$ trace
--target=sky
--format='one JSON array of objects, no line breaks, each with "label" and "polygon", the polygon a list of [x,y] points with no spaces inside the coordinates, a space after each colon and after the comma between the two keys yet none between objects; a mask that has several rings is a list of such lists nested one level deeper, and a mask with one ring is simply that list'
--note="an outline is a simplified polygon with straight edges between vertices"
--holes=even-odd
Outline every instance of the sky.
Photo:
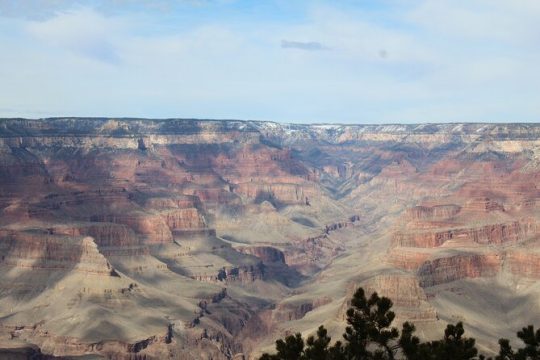
[{"label": "sky", "polygon": [[371,123],[486,122],[540,122],[540,0],[534,0],[220,0],[0,0],[0,117],[102,116],[107,117],[246,119],[306,123]]}]

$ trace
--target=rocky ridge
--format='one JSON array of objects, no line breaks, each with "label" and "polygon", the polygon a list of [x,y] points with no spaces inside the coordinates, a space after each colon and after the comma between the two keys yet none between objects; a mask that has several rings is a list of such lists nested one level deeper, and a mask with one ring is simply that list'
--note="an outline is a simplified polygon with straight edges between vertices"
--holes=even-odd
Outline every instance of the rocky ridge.
[{"label": "rocky ridge", "polygon": [[[0,346],[6,349],[19,348],[54,356],[96,355],[121,359],[254,357],[276,337],[295,331],[310,333],[323,320],[334,335],[342,332],[344,314],[351,291],[359,285],[395,299],[398,321],[413,320],[427,336],[447,319],[463,318],[472,325],[482,316],[507,324],[509,320],[495,316],[502,306],[515,313],[514,322],[540,295],[533,282],[540,277],[538,211],[540,165],[540,125],[532,124],[315,125],[299,125],[268,122],[167,119],[55,118],[51,119],[0,119],[0,296]],[[496,287],[495,302],[477,310],[474,291],[485,291]],[[480,343],[504,335],[495,327],[479,335]],[[523,300],[518,305],[506,300],[512,297]]]}]

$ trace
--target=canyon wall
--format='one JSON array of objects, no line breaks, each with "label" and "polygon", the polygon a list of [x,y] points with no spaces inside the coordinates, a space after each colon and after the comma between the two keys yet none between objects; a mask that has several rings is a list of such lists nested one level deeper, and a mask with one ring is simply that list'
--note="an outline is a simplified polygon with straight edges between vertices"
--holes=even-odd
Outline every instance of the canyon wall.
[{"label": "canyon wall", "polygon": [[[533,284],[540,276],[539,235],[540,125],[528,124],[314,125],[282,124],[273,122],[166,119],[55,118],[51,119],[0,119],[0,347],[55,356],[103,355],[121,359],[157,359],[167,356],[226,359],[255,357],[263,348],[273,345],[274,338],[297,331],[309,332],[323,322],[330,323],[334,338],[343,329],[348,300],[358,286],[393,298],[398,322],[410,320],[422,325],[427,333],[440,326],[441,319],[461,318],[455,309],[477,316],[474,289],[498,288],[502,305],[508,294],[524,299],[521,311],[540,296]],[[496,334],[487,330],[485,338]]]}]

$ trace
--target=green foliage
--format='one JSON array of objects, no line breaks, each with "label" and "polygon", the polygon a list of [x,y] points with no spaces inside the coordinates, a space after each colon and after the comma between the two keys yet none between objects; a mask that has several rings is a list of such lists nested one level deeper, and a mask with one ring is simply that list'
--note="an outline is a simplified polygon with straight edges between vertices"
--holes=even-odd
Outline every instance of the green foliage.
[{"label": "green foliage", "polygon": [[274,355],[264,354],[259,360],[295,360],[302,359],[304,348],[304,341],[300,333],[295,334],[287,336],[284,341],[280,339],[276,341],[276,347],[277,353]]},{"label": "green foliage", "polygon": [[276,340],[276,347],[277,353],[272,355],[268,354],[264,354],[259,360],[334,360],[343,359],[341,356],[343,352],[341,347],[341,343],[337,342],[333,347],[329,348],[331,338],[327,336],[327,331],[323,326],[319,326],[317,333],[317,337],[309,336],[305,344],[300,334],[290,335],[285,338],[285,340]]},{"label": "green foliage", "polygon": [[428,343],[422,346],[427,346],[428,352],[435,356],[430,358],[445,360],[468,360],[477,359],[478,351],[475,346],[475,339],[463,337],[464,333],[463,323],[459,322],[455,325],[449,324],[445,331],[444,338],[441,340]]},{"label": "green foliage", "polygon": [[540,360],[540,329],[535,331],[533,326],[530,325],[517,332],[517,337],[523,342],[525,346],[515,351],[512,348],[508,339],[499,339],[499,345],[500,348],[499,355],[494,359],[499,360]]},{"label": "green foliage", "polygon": [[499,348],[500,346],[499,355],[494,359],[499,360],[511,360],[515,359],[515,355],[510,344],[508,339],[500,339],[499,342]]},{"label": "green foliage", "polygon": [[413,335],[415,330],[415,326],[411,323],[405,322],[402,327],[401,335],[399,341],[399,345],[401,349],[403,355],[405,359],[414,360],[418,360],[429,359],[428,347],[420,342],[419,338]]},{"label": "green foliage", "polygon": [[[276,341],[276,355],[264,354],[259,360],[445,360],[490,360],[479,354],[475,344],[475,339],[464,336],[465,332],[462,322],[447,325],[442,339],[429,342],[421,342],[419,338],[414,335],[415,326],[405,321],[400,332],[397,328],[391,326],[396,314],[391,309],[393,305],[392,301],[385,297],[379,297],[377,293],[373,293],[368,300],[363,289],[359,287],[351,300],[351,307],[347,312],[347,326],[343,335],[344,343],[338,342],[330,347],[331,340],[325,328],[320,326],[315,336],[308,337],[305,344],[301,334],[290,335],[283,340]],[[508,339],[499,339],[500,348],[499,354],[494,360],[540,360],[540,330],[535,331],[533,326],[528,326],[517,333],[518,337],[526,345],[514,352]]]},{"label": "green foliage", "polygon": [[396,340],[399,336],[399,332],[395,327],[390,327],[396,315],[390,310],[393,305],[392,301],[385,297],[379,297],[377,293],[373,293],[369,299],[366,298],[364,290],[360,287],[355,293],[351,302],[352,307],[347,312],[347,321],[348,325],[343,336],[346,341],[344,349],[346,359],[386,359],[393,360],[399,347]]},{"label": "green foliage", "polygon": [[331,338],[327,334],[327,330],[323,326],[319,326],[317,333],[317,339],[312,336],[308,337],[307,342],[306,340],[307,347],[304,352],[304,359],[321,360],[326,360],[327,356],[328,348]]}]

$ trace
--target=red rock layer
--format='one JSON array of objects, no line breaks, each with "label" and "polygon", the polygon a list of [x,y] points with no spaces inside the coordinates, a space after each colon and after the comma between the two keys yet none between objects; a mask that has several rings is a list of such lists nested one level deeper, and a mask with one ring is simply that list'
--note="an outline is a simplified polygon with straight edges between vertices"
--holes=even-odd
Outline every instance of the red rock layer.
[{"label": "red rock layer", "polygon": [[74,225],[70,226],[59,225],[48,228],[49,233],[53,234],[73,236],[91,236],[99,247],[126,247],[139,245],[139,240],[131,228],[125,225],[119,224],[101,222],[103,223],[92,223],[78,226]]},{"label": "red rock layer", "polygon": [[328,297],[323,297],[304,302],[298,303],[293,303],[289,302],[280,304],[272,313],[273,321],[277,322],[290,321],[297,320],[302,318],[309,312],[319,307],[329,303],[333,300]]},{"label": "red rock layer", "polygon": [[256,265],[249,265],[234,267],[225,267],[216,273],[202,273],[190,275],[193,279],[204,282],[219,283],[239,283],[243,284],[247,283],[251,283],[257,280],[264,280],[264,264],[258,264]]},{"label": "red rock layer", "polygon": [[165,221],[170,230],[181,229],[199,229],[207,227],[203,218],[199,213],[198,209],[194,208],[184,208],[182,209],[176,209],[164,211],[160,213],[160,214]]},{"label": "red rock layer", "polygon": [[387,255],[387,261],[396,267],[400,269],[411,270],[416,270],[423,264],[432,256],[432,252],[421,252],[414,248],[399,248],[391,248]]},{"label": "red rock layer", "polygon": [[411,220],[423,220],[446,219],[452,217],[456,215],[461,211],[461,207],[457,205],[451,204],[446,205],[438,205],[429,207],[427,206],[416,206],[412,208],[407,209],[406,214]]},{"label": "red rock layer", "polygon": [[[47,353],[53,353],[57,356],[71,356],[99,355],[110,359],[123,360],[146,360],[153,359],[153,356],[148,355],[149,350],[156,347],[163,346],[173,341],[169,333],[165,328],[163,335],[155,335],[145,339],[131,343],[115,340],[106,340],[93,343],[83,342],[76,338],[65,336],[56,336],[48,331],[43,329],[38,325],[32,326],[2,326],[1,329],[10,333],[12,339],[31,340],[41,345],[41,350]],[[44,355],[45,359],[50,357]]]},{"label": "red rock layer", "polygon": [[537,232],[537,225],[531,222],[520,223],[519,221],[514,221],[509,223],[504,223],[492,224],[474,228],[463,228],[418,232],[411,231],[407,233],[399,232],[394,235],[393,242],[394,246],[431,248],[438,247],[450,240],[454,240],[463,243],[492,244],[500,244],[517,242]]},{"label": "red rock layer", "polygon": [[540,253],[533,251],[524,249],[520,250],[513,250],[508,252],[506,256],[506,264],[510,272],[515,275],[522,277],[537,279],[540,279]]},{"label": "red rock layer", "polygon": [[278,205],[285,204],[300,204],[305,205],[309,204],[309,199],[320,195],[318,192],[313,186],[307,184],[302,185],[287,183],[279,183],[280,179],[275,179],[276,183],[258,183],[252,182],[244,183],[240,183],[235,186],[234,192],[243,196],[260,201],[268,200],[269,201],[277,201]]},{"label": "red rock layer", "polygon": [[475,278],[483,276],[494,276],[501,270],[502,260],[501,254],[461,254],[453,256],[443,257],[427,261],[417,270],[420,286],[427,287],[441,284],[466,278]]},{"label": "red rock layer", "polygon": [[165,197],[157,197],[151,198],[145,201],[145,207],[154,209],[163,210],[174,208],[184,209],[191,208],[196,208],[201,205],[200,201],[196,196],[181,195],[183,196]]},{"label": "red rock layer", "polygon": [[25,232],[3,231],[0,234],[0,265],[12,267],[42,270],[74,270],[86,273],[108,276],[112,274],[112,268],[103,255],[99,253],[97,246],[91,237],[72,237],[35,232]]},{"label": "red rock layer", "polygon": [[237,250],[245,254],[253,255],[257,257],[264,263],[278,263],[285,264],[285,257],[282,251],[273,247],[267,246],[244,246],[242,247],[238,247]]},{"label": "red rock layer", "polygon": [[133,213],[131,214],[121,214],[99,215],[92,216],[89,220],[96,222],[109,222],[127,225],[137,233],[142,235],[143,243],[146,244],[157,244],[172,243],[173,237],[170,229],[167,224],[160,215],[144,213]]},{"label": "red rock layer", "polygon": [[[411,321],[415,322],[422,321],[434,321],[438,318],[435,309],[428,303],[426,295],[420,285],[418,280],[414,275],[394,273],[390,274],[378,275],[369,279],[361,284],[365,291],[368,298],[373,292],[377,292],[379,296],[389,297],[393,301],[395,308],[394,310],[397,315],[396,322]],[[345,319],[347,310],[350,306],[350,300],[357,288],[357,284],[349,286],[346,297],[347,299],[340,310],[340,317]]]}]

